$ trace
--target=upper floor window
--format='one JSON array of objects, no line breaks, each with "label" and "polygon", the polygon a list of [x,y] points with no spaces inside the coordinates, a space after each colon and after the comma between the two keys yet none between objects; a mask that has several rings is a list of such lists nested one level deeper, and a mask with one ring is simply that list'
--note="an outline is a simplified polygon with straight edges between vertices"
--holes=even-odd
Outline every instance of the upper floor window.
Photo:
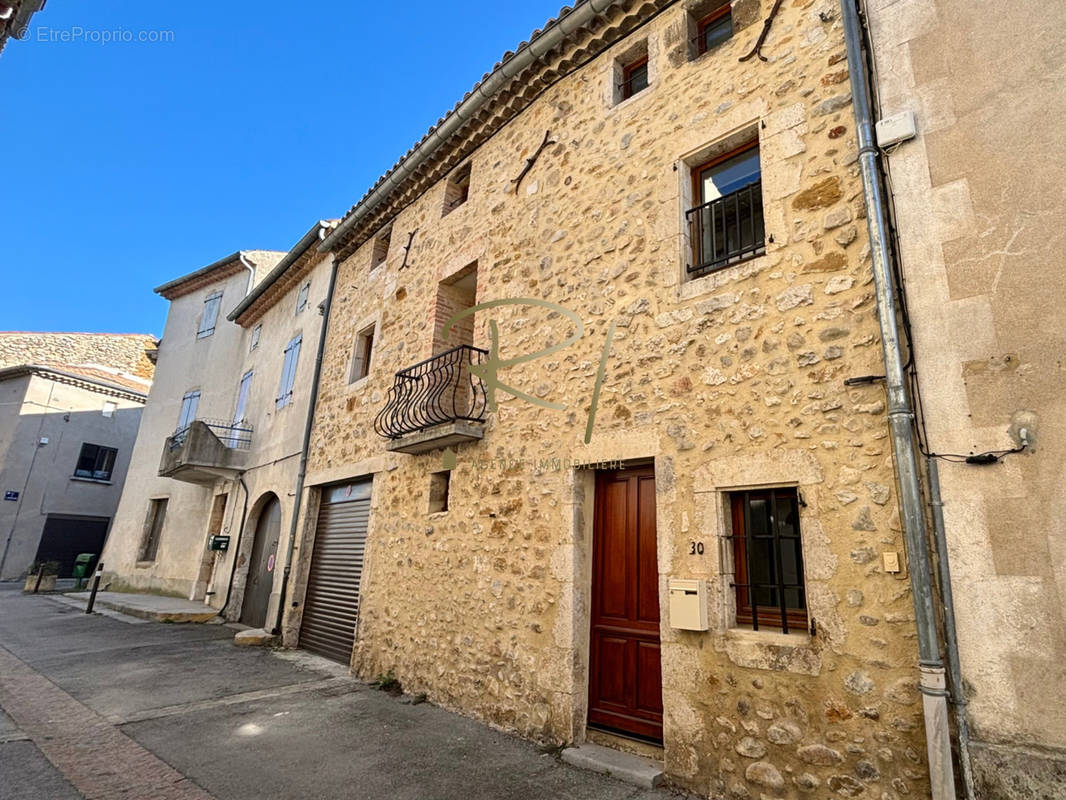
[{"label": "upper floor window", "polygon": [[260,323],[254,326],[251,333],[251,337],[249,351],[253,351],[258,347],[261,335],[262,328],[262,324]]},{"label": "upper floor window", "polygon": [[311,282],[307,281],[300,287],[297,298],[296,309],[296,314],[300,313],[307,307],[308,303]]},{"label": "upper floor window", "polygon": [[240,423],[246,419],[247,406],[253,374],[253,371],[250,370],[242,376],[238,391],[237,402],[234,414],[233,421],[235,425]]},{"label": "upper floor window", "polygon": [[806,632],[808,623],[800,529],[798,493],[795,488],[785,487],[765,490],[732,492],[729,496],[734,565],[734,584],[736,595],[736,618],[738,623],[749,624],[757,631],[760,626],[780,629],[784,632],[795,631]]},{"label": "upper floor window", "polygon": [[280,388],[276,403],[276,408],[282,408],[291,402],[295,382],[296,372],[303,335],[299,335],[290,341],[285,350]]},{"label": "upper floor window", "polygon": [[623,68],[623,77],[621,89],[621,96],[624,101],[648,87],[649,83],[649,58],[645,56]]},{"label": "upper floor window", "polygon": [[186,393],[183,397],[178,425],[176,430],[181,431],[187,428],[196,418],[198,404],[201,394],[199,390],[195,390]]},{"label": "upper floor window", "polygon": [[352,364],[348,383],[353,383],[368,376],[370,367],[374,341],[374,325],[358,333],[355,341]]},{"label": "upper floor window", "polygon": [[391,225],[374,239],[370,268],[372,270],[385,262],[388,255],[391,239]]},{"label": "upper floor window", "polygon": [[695,56],[701,55],[723,43],[732,37],[733,31],[730,3],[726,4],[699,19],[696,23],[696,31],[694,43]]},{"label": "upper floor window", "polygon": [[75,477],[106,481],[111,479],[117,454],[117,449],[88,443],[83,443],[74,473]]},{"label": "upper floor window", "polygon": [[204,338],[212,335],[215,329],[220,309],[222,296],[222,292],[215,292],[206,298],[197,334],[197,338]]},{"label": "upper floor window", "polygon": [[687,213],[692,249],[688,270],[691,277],[698,277],[765,252],[765,238],[761,184],[761,171],[758,141],[752,141],[695,167],[692,171],[692,194],[695,205]]},{"label": "upper floor window", "polygon": [[446,183],[444,203],[442,216],[445,216],[468,200],[469,194],[471,171],[471,166],[469,162],[454,171],[449,177]]}]

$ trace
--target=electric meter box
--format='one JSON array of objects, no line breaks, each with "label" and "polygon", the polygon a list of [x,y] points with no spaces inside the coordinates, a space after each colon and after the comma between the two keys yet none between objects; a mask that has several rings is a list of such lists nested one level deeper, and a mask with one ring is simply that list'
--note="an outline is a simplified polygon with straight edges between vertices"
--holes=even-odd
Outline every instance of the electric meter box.
[{"label": "electric meter box", "polygon": [[668,583],[670,623],[671,627],[677,629],[703,631],[708,630],[708,621],[706,583],[702,580],[670,579]]}]

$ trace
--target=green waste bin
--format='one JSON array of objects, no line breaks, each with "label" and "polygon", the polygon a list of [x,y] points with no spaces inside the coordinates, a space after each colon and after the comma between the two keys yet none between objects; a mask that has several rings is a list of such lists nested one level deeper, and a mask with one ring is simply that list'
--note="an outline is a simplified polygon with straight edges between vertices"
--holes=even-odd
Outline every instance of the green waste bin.
[{"label": "green waste bin", "polygon": [[81,590],[84,586],[84,581],[91,570],[91,566],[96,557],[96,554],[88,553],[83,553],[76,556],[72,573],[72,577],[76,579],[76,589]]}]

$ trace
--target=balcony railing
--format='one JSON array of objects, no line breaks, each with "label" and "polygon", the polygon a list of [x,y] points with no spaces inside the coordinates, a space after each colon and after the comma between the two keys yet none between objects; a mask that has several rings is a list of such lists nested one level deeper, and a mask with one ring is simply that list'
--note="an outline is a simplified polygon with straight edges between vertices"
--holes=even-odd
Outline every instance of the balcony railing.
[{"label": "balcony railing", "polygon": [[761,185],[761,181],[756,181],[738,190],[691,209],[686,214],[690,227],[692,246],[692,262],[687,269],[691,275],[700,276],[745,259],[765,252],[765,236]]},{"label": "balcony railing", "polygon": [[485,363],[489,351],[466,345],[460,345],[396,373],[386,404],[377,415],[374,422],[375,431],[383,437],[394,440],[448,423],[484,421],[487,403],[485,389],[481,379],[470,371],[469,366]]},{"label": "balcony railing", "polygon": [[167,440],[168,449],[176,449],[185,443],[189,430],[195,422],[200,422],[207,426],[225,447],[232,449],[247,450],[251,445],[253,429],[251,425],[245,422],[237,423],[228,423],[220,420],[198,419],[179,429]]}]

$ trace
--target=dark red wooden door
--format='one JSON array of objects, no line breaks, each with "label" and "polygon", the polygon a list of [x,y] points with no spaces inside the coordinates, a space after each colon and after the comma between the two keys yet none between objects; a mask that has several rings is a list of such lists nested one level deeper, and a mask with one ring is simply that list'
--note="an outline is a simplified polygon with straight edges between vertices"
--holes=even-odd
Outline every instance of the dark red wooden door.
[{"label": "dark red wooden door", "polygon": [[589,725],[662,742],[662,706],[659,597],[656,544],[655,489],[653,468],[645,467],[597,475],[594,523],[591,632],[590,636]]}]

